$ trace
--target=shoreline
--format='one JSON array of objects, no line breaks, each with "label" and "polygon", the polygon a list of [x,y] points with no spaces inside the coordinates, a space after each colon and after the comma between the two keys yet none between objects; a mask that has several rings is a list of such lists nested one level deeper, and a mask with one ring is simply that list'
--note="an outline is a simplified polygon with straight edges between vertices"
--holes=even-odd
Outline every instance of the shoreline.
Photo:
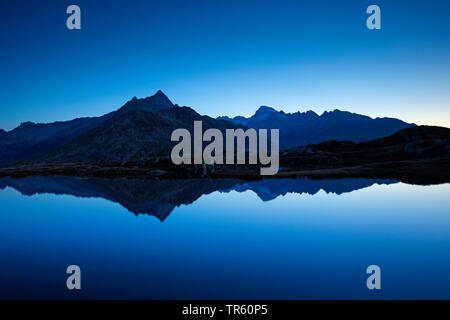
[{"label": "shoreline", "polygon": [[201,165],[179,166],[168,165],[140,166],[122,166],[115,164],[92,164],[78,163],[0,168],[0,178],[7,177],[17,178],[62,176],[73,177],[93,177],[110,179],[119,178],[131,178],[188,179],[205,177],[214,178],[236,178],[244,180],[254,180],[284,178],[307,178],[315,180],[329,179],[352,178],[395,179],[403,182],[415,184],[437,184],[450,182],[450,160],[447,156],[442,158],[378,162],[362,164],[352,166],[304,168],[284,167],[275,175],[262,177],[259,173],[259,166],[226,166],[215,168],[207,165],[205,170]]}]

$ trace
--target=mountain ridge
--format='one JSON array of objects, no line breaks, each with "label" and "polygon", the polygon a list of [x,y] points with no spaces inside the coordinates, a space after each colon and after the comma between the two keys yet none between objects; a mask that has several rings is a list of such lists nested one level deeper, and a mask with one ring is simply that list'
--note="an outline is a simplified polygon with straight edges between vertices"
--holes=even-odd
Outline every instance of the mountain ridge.
[{"label": "mountain ridge", "polygon": [[133,161],[141,163],[154,156],[169,156],[171,147],[170,133],[177,128],[192,130],[194,120],[204,121],[204,129],[215,128],[221,130],[237,128],[280,129],[280,145],[282,149],[330,140],[347,140],[355,142],[363,142],[390,135],[404,128],[415,126],[394,118],[374,118],[336,109],[330,112],[324,112],[320,116],[313,111],[287,113],[262,105],[251,118],[237,117],[233,118],[223,117],[214,118],[198,114],[193,108],[177,106],[159,89],[154,95],[144,98],[134,98],[126,102],[122,107],[99,117],[86,117],[49,123],[24,122],[10,131],[0,131],[0,165],[24,165],[49,162],[74,162]]},{"label": "mountain ridge", "polygon": [[221,116],[216,119],[226,120],[236,124],[241,124],[254,129],[280,129],[280,146],[284,149],[300,145],[315,144],[330,140],[337,140],[359,142],[363,142],[391,135],[400,130],[407,128],[417,126],[413,123],[407,123],[399,119],[388,117],[382,117],[372,118],[368,116],[337,109],[330,111],[325,111],[320,115],[311,110],[303,112],[287,113],[265,106],[261,106],[254,115],[248,118],[240,116],[232,118],[225,116]]},{"label": "mountain ridge", "polygon": [[139,99],[135,97],[127,102],[121,107],[104,115],[96,117],[85,117],[64,121],[59,121],[48,123],[23,122],[15,128],[7,132],[6,131],[0,132],[0,165],[10,165],[30,160],[69,144],[76,139],[103,126],[105,124],[129,112],[139,111],[144,111],[156,113],[160,111],[177,108],[160,89],[154,95],[144,98]]}]

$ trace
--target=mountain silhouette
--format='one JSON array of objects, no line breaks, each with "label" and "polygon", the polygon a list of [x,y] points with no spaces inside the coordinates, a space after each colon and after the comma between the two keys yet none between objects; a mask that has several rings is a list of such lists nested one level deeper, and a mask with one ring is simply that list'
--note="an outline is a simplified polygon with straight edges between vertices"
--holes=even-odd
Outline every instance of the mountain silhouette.
[{"label": "mountain silhouette", "polygon": [[28,159],[30,159],[38,155],[59,147],[73,140],[74,138],[84,134],[100,126],[113,117],[114,113],[110,113],[100,117],[84,118],[80,118],[68,121],[50,123],[46,124],[37,124],[30,122],[25,122],[16,128],[0,136],[0,165],[4,165],[13,164]]},{"label": "mountain silhouette", "polygon": [[336,110],[319,115],[312,111],[291,113],[287,113],[265,106],[261,106],[254,115],[248,118],[240,116],[230,118],[226,116],[218,117],[217,119],[229,121],[237,125],[240,124],[250,128],[259,129],[280,129],[280,145],[283,149],[295,146],[320,143],[329,140],[363,142],[391,135],[400,130],[415,126],[394,118],[372,118],[362,115],[345,111]]},{"label": "mountain silhouette", "polygon": [[155,112],[175,107],[163,92],[159,90],[155,95],[141,99],[134,98],[128,102],[118,110],[99,117],[81,118],[68,121],[60,121],[52,123],[38,124],[30,122],[25,122],[9,132],[0,131],[0,165],[5,165],[14,163],[33,158],[48,151],[56,149],[61,146],[70,142],[79,137],[100,127],[109,121],[114,121],[119,117],[130,111],[135,111],[140,110],[144,111]]},{"label": "mountain silhouette", "polygon": [[220,130],[251,127],[256,129],[265,128],[280,128],[280,146],[285,148],[330,140],[345,140],[359,142],[387,136],[403,128],[414,126],[397,119],[385,118],[372,118],[365,116],[337,110],[319,115],[311,111],[292,113],[285,113],[266,106],[261,106],[251,118],[237,117],[232,119],[225,117],[213,118],[199,114],[189,107],[178,107],[160,89],[152,96],[140,99],[135,97],[117,110],[99,117],[80,118],[68,121],[60,121],[46,124],[27,122],[8,132],[0,130],[0,166],[39,165],[55,163],[75,163],[134,162],[142,165],[155,156],[170,157],[170,151],[174,144],[170,140],[171,133],[178,128],[186,128],[192,132],[194,120],[202,120],[204,129],[215,128]]},{"label": "mountain silhouette", "polygon": [[23,123],[15,129],[0,136],[0,165],[23,164],[27,165],[34,164],[82,162],[89,163],[114,162],[122,162],[133,161],[139,164],[145,163],[149,158],[156,156],[170,156],[170,151],[175,143],[171,142],[171,133],[178,128],[185,128],[193,132],[193,124],[195,120],[202,120],[204,129],[215,128],[221,130],[237,128],[234,124],[206,116],[202,116],[189,107],[180,107],[172,103],[162,91],[158,91],[155,95],[141,99],[134,98],[119,109],[100,117],[84,118],[68,121],[45,124]]},{"label": "mountain silhouette", "polygon": [[135,97],[118,110],[119,113],[123,113],[127,111],[134,110],[141,110],[155,112],[172,108],[176,107],[175,106],[164,93],[159,89],[154,95],[143,99],[138,99]]}]

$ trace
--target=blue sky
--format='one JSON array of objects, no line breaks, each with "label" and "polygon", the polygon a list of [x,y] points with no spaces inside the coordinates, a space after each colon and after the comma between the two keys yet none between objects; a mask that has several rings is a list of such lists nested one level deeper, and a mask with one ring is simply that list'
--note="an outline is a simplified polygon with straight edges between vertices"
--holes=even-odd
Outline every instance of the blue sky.
[{"label": "blue sky", "polygon": [[[391,116],[419,124],[450,125],[450,1],[441,1],[361,0],[255,1],[241,0],[187,1],[101,0],[37,1],[14,0],[0,3],[0,95],[0,128],[10,130],[25,121],[44,122],[100,115],[116,109],[134,96],[146,97],[161,89],[176,103],[193,107],[202,115],[251,115],[262,104],[289,112],[313,110],[319,113],[337,108],[373,116]],[[82,13],[82,30],[70,31],[66,28],[66,7],[71,4],[80,5]],[[366,29],[366,9],[372,3],[381,7],[382,30]]]}]

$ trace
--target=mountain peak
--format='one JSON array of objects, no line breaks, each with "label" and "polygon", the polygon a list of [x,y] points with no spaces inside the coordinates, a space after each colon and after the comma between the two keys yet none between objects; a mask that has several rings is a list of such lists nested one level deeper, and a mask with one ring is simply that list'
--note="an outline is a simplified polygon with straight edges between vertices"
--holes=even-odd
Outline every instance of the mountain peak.
[{"label": "mountain peak", "polygon": [[305,115],[309,116],[318,117],[318,114],[312,110],[306,110],[308,111],[304,112]]},{"label": "mountain peak", "polygon": [[335,110],[329,111],[325,110],[322,114],[322,115],[325,114],[325,115],[330,114],[335,114],[347,112],[348,111],[342,111],[338,109],[333,109]]},{"label": "mountain peak", "polygon": [[123,110],[139,109],[149,111],[155,112],[175,107],[175,106],[165,94],[159,89],[154,95],[144,98],[139,99],[135,97],[131,100],[126,103],[124,107],[120,108]]},{"label": "mountain peak", "polygon": [[257,114],[264,114],[276,112],[276,110],[271,107],[265,106],[260,106],[256,112],[254,113]]},{"label": "mountain peak", "polygon": [[148,98],[156,99],[160,99],[170,103],[171,105],[172,103],[167,96],[166,96],[162,90],[158,90],[154,95],[146,98],[144,99],[150,99]]},{"label": "mountain peak", "polygon": [[25,128],[29,128],[34,126],[35,124],[36,123],[29,121],[25,121],[27,122],[23,122],[15,129],[21,128],[21,129]]},{"label": "mountain peak", "polygon": [[160,90],[158,90],[154,95],[143,99],[142,100],[156,104],[160,105],[161,106],[171,107],[175,106],[173,104],[167,96]]}]

